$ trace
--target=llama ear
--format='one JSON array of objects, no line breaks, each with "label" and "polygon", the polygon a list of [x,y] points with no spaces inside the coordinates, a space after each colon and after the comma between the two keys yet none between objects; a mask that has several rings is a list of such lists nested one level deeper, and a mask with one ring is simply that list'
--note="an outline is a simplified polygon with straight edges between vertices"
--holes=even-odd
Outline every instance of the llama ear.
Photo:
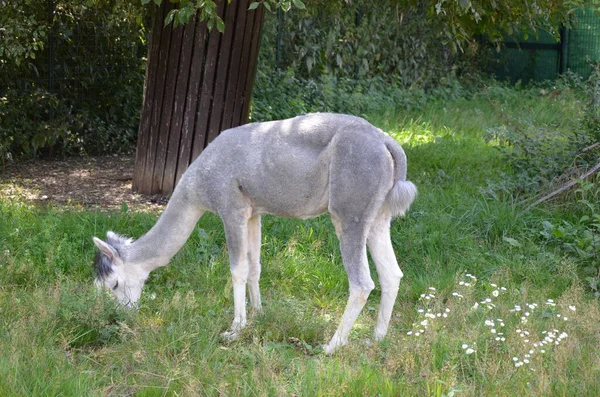
[{"label": "llama ear", "polygon": [[113,247],[96,237],[92,237],[95,244],[98,248],[102,254],[109,258],[112,262],[116,262],[117,259],[119,259],[119,255],[117,251]]}]

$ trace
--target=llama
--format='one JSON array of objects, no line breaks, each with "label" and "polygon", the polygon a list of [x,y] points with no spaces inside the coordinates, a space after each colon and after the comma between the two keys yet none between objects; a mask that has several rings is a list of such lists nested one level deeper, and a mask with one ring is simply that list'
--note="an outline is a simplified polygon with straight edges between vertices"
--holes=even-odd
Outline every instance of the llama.
[{"label": "llama", "polygon": [[177,185],[165,210],[151,230],[135,241],[108,231],[106,243],[94,236],[93,240],[99,250],[95,257],[96,285],[109,289],[123,305],[136,307],[149,272],[166,265],[187,240],[204,211],[212,211],[221,217],[225,231],[233,283],[234,317],[231,328],[222,335],[232,341],[246,325],[246,285],[252,312],[261,313],[261,299],[259,287],[261,232],[261,214],[307,219],[329,212],[340,244],[342,260],[349,280],[349,298],[339,326],[324,350],[328,355],[347,343],[350,331],[374,286],[367,260],[367,245],[377,269],[382,291],[374,340],[380,340],[385,337],[403,273],[398,266],[390,236],[390,219],[405,214],[417,193],[416,185],[406,180],[407,162],[402,147],[384,132],[358,117],[338,114],[316,113],[278,121],[248,124],[222,132],[188,168]]}]

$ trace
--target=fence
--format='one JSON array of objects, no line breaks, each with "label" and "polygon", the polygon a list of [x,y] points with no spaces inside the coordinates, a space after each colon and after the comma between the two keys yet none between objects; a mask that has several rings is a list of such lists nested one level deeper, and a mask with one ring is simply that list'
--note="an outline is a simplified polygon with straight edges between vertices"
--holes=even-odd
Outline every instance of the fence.
[{"label": "fence", "polygon": [[497,65],[495,69],[495,75],[500,80],[508,80],[514,83],[518,81],[524,83],[554,79],[564,72],[570,71],[579,75],[584,79],[588,78],[592,70],[592,64],[600,61],[600,17],[591,10],[577,11],[571,28],[561,28],[559,41],[547,32],[540,32],[538,36],[526,40],[522,37],[517,40],[507,40],[497,58]]}]

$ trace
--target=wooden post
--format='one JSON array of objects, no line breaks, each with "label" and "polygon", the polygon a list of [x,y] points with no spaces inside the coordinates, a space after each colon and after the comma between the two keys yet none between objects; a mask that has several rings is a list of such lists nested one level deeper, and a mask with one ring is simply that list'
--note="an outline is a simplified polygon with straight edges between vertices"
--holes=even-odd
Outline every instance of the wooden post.
[{"label": "wooden post", "polygon": [[225,31],[222,35],[215,29],[209,32],[205,23],[194,18],[186,25],[173,29],[171,25],[164,27],[164,19],[175,4],[163,0],[161,7],[155,12],[150,41],[144,91],[144,99],[138,136],[133,185],[134,191],[147,194],[170,194],[184,171],[201,152],[221,131],[247,122],[258,53],[263,12],[262,7],[249,11],[250,0],[236,0],[229,3],[223,0],[218,3],[218,14],[225,22]]}]

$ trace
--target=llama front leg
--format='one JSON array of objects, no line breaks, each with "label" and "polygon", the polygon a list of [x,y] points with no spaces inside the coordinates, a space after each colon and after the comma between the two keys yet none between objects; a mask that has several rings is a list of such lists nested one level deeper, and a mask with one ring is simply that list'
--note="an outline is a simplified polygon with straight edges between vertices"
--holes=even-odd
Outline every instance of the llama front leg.
[{"label": "llama front leg", "polygon": [[260,296],[259,282],[261,271],[260,257],[261,237],[261,220],[260,216],[253,216],[248,223],[248,253],[249,267],[248,286],[250,301],[250,305],[253,313],[258,314],[262,313],[261,294]]},{"label": "llama front leg", "polygon": [[225,227],[226,237],[230,260],[230,266],[232,277],[234,301],[234,319],[230,330],[222,334],[226,339],[233,340],[237,339],[239,335],[239,331],[246,326],[247,321],[246,314],[246,286],[248,279],[249,272],[248,249],[248,220],[238,217],[231,219],[223,219]]},{"label": "llama front leg", "polygon": [[393,308],[398,292],[400,281],[403,276],[403,274],[398,265],[397,260],[392,245],[390,233],[390,223],[391,219],[388,217],[378,219],[371,228],[367,242],[371,255],[376,266],[381,287],[381,300],[377,324],[375,331],[375,340],[380,341],[386,336]]}]

